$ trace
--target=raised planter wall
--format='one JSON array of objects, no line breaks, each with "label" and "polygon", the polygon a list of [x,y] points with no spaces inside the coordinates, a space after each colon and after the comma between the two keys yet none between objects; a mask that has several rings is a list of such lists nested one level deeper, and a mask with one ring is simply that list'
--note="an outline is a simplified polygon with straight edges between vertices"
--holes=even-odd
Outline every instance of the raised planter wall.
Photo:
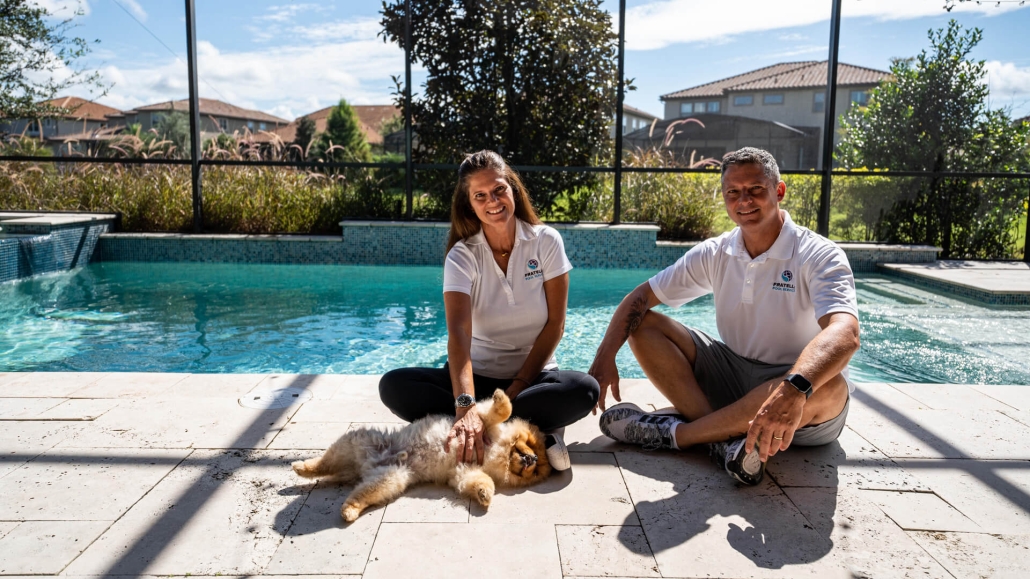
[{"label": "raised planter wall", "polygon": [[[442,264],[448,231],[447,223],[365,221],[344,221],[342,236],[138,234],[106,234],[101,237],[95,259],[109,261],[188,262],[297,264],[406,265],[438,266]],[[696,244],[693,242],[657,242],[658,227],[651,225],[553,224],[563,237],[568,257],[575,267],[594,269],[660,269],[672,263]],[[876,263],[928,263],[936,260],[937,248],[925,246],[896,246],[844,243],[843,247],[855,272],[876,272]]]}]

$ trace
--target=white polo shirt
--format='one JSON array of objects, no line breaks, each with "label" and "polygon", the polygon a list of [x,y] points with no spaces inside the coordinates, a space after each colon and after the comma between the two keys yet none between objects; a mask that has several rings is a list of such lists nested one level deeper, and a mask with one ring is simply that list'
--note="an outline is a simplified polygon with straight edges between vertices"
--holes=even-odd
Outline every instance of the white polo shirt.
[{"label": "white polo shirt", "polygon": [[[445,259],[443,292],[455,291],[470,295],[472,307],[472,333],[471,356],[474,373],[488,377],[510,379],[517,374],[547,321],[548,313],[543,283],[573,269],[565,253],[562,239],[558,231],[544,225],[532,225],[516,220],[516,240],[510,256],[507,275],[498,266],[482,231],[454,245]],[[553,354],[544,369],[556,368],[557,364]]]},{"label": "white polo shirt", "polygon": [[649,280],[651,288],[664,304],[676,307],[710,292],[714,293],[717,327],[722,341],[735,352],[745,357],[771,364],[793,364],[806,346],[821,330],[817,320],[829,313],[846,312],[858,317],[854,277],[845,254],[836,244],[806,228],[794,224],[787,213],[783,210],[784,224],[777,239],[768,251],[752,259],[745,248],[740,227],[695,246],[675,263]]}]

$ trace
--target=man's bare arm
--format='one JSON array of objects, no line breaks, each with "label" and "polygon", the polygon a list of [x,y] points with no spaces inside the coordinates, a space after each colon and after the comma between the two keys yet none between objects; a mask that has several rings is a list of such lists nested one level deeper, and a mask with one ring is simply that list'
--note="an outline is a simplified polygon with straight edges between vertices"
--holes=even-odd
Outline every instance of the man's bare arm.
[{"label": "man's bare arm", "polygon": [[621,401],[619,390],[619,376],[615,360],[616,354],[632,333],[639,327],[648,311],[652,308],[661,303],[648,282],[644,282],[624,297],[613,316],[597,351],[589,372],[598,382],[601,388],[598,406],[601,410],[605,410],[605,398],[610,385],[615,401]]},{"label": "man's bare arm", "polygon": [[[860,346],[858,321],[851,313],[829,313],[818,320],[822,329],[805,348],[790,372],[800,374],[810,381],[814,392],[841,373]],[[756,415],[748,431],[745,449],[749,453],[757,446],[763,461],[777,452],[788,448],[801,421],[807,397],[791,385],[782,381],[772,392]]]}]

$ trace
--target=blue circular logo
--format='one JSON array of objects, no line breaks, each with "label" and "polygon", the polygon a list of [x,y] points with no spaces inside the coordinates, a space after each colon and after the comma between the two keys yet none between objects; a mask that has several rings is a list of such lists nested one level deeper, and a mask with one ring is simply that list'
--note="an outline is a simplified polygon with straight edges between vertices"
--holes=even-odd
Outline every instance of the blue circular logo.
[{"label": "blue circular logo", "polygon": [[782,280],[785,282],[789,282],[792,280],[793,276],[792,272],[789,270],[784,270],[781,275]]},{"label": "blue circular logo", "polygon": [[527,267],[531,270],[536,270],[539,266],[539,262],[535,259],[530,259],[527,263]]}]

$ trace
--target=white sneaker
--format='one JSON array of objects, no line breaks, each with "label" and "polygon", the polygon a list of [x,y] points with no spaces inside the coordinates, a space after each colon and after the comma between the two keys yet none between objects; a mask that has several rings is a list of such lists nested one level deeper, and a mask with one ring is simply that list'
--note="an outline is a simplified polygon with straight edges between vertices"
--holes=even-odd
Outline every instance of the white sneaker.
[{"label": "white sneaker", "polygon": [[545,444],[548,461],[553,470],[560,471],[568,470],[571,466],[571,460],[566,446],[560,434],[556,432],[545,435]]}]

